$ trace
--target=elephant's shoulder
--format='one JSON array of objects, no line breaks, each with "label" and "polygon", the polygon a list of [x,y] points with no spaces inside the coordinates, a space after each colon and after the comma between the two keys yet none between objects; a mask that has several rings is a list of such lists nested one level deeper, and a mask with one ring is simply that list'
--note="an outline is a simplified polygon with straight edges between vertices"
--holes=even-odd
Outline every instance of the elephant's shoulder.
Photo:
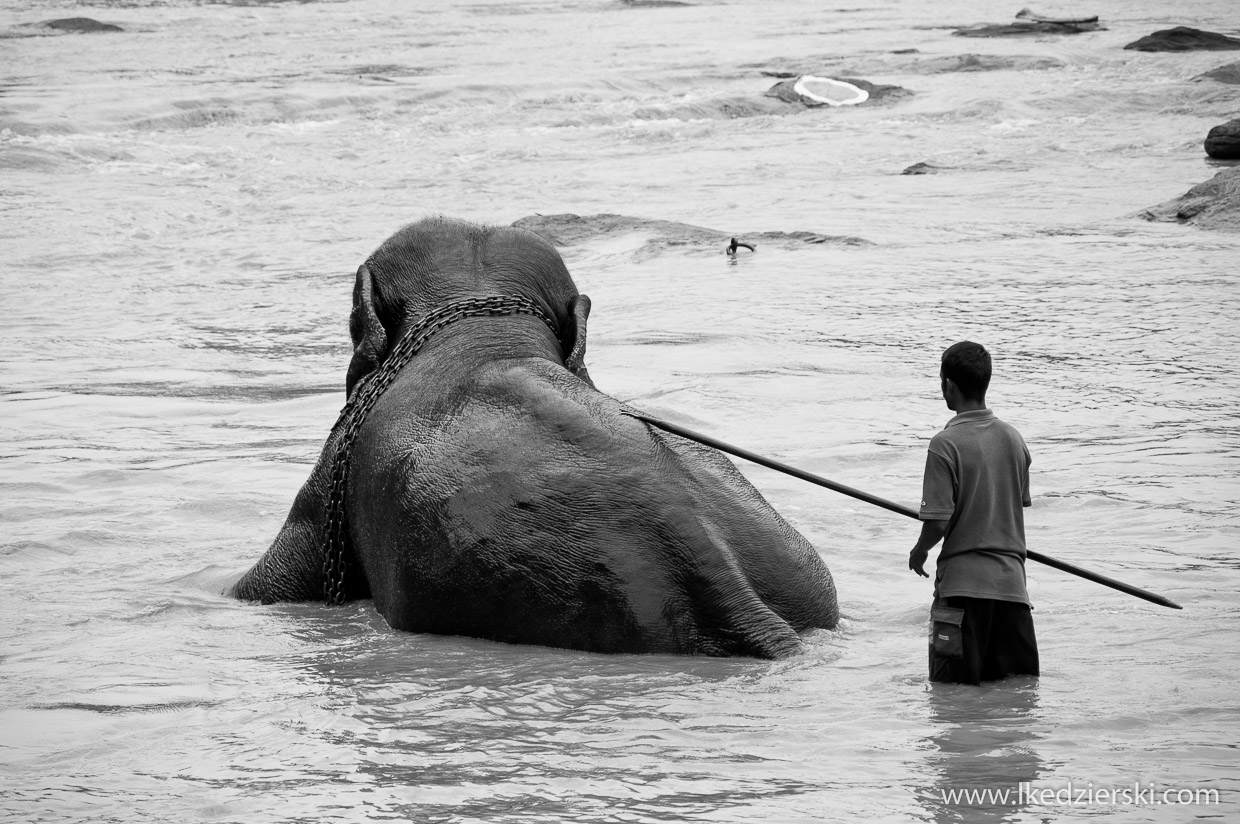
[{"label": "elephant's shoulder", "polygon": [[528,358],[497,362],[475,377],[474,389],[479,396],[494,401],[517,404],[536,409],[547,407],[579,410],[592,415],[604,414],[610,409],[619,410],[619,402],[602,394],[560,365],[544,359]]},{"label": "elephant's shoulder", "polygon": [[490,409],[499,409],[502,415],[514,421],[523,421],[526,427],[571,440],[579,437],[630,438],[641,434],[644,428],[639,422],[621,413],[622,405],[617,399],[600,392],[563,367],[551,361],[531,358],[504,362],[478,376],[475,385],[476,399]]}]

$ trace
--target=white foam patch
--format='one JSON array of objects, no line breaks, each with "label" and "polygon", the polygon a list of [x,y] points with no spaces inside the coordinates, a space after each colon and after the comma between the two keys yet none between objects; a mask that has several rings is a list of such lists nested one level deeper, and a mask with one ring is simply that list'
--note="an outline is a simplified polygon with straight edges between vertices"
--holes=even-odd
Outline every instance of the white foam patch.
[{"label": "white foam patch", "polygon": [[810,76],[801,76],[794,85],[794,91],[801,96],[822,104],[834,106],[856,105],[865,102],[869,97],[868,92],[852,84],[829,78]]}]

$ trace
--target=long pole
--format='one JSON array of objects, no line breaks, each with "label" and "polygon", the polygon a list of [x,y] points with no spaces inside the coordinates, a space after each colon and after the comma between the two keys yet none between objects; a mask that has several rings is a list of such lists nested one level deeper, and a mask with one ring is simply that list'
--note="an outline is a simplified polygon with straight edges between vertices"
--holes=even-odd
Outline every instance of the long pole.
[{"label": "long pole", "polygon": [[[916,510],[836,482],[669,422],[658,419],[626,407],[625,414],[672,433],[798,478],[917,520],[920,516]],[[1028,549],[1026,555],[1029,559],[1168,608],[1183,609],[1180,605],[1160,595],[1056,559]]]}]

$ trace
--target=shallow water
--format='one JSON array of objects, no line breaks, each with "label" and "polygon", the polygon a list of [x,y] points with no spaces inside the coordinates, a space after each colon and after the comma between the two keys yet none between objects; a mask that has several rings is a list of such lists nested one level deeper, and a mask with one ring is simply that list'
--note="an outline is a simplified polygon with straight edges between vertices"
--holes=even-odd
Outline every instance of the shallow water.
[{"label": "shallow water", "polygon": [[[1069,38],[954,39],[950,27],[1006,18],[984,3],[750,3],[650,9],[609,2],[340,3],[2,3],[0,7],[0,267],[4,295],[0,547],[0,815],[16,821],[571,821],[1183,821],[1237,817],[1237,699],[1240,398],[1240,237],[1143,222],[1132,215],[1215,174],[1199,143],[1209,127],[1237,115],[1240,87],[1191,80],[1236,53],[1136,54],[1121,45],[1176,23],[1238,35],[1230,1],[1092,3],[1108,30]],[[754,255],[630,234],[596,238],[562,250],[580,288],[594,299],[588,366],[601,389],[653,412],[881,496],[914,504],[927,440],[950,415],[937,396],[937,354],[964,336],[987,343],[997,359],[990,404],[1023,432],[1035,457],[1030,547],[1174,598],[1178,613],[1030,564],[1044,675],[981,688],[929,687],[923,674],[928,585],[904,568],[917,528],[903,518],[751,465],[741,469],[824,554],[841,592],[842,628],[807,636],[804,655],[780,662],[593,655],[392,632],[367,604],[256,607],[220,597],[221,583],[253,562],[274,535],[341,405],[352,272],[400,224],[436,212],[499,224],[537,213],[615,213],[705,226],[740,237],[773,229],[861,237],[870,244],[761,245]],[[762,95],[775,81],[764,69],[841,74],[907,87],[912,98],[868,109],[795,112]],[[1041,789],[1151,787],[1215,791],[1221,804],[945,803],[948,788],[1015,790],[1022,781]],[[39,36],[22,24],[78,15],[122,25],[125,33]],[[1015,70],[943,71],[954,55],[1017,57]],[[899,175],[919,160],[945,167],[939,175]]]}]

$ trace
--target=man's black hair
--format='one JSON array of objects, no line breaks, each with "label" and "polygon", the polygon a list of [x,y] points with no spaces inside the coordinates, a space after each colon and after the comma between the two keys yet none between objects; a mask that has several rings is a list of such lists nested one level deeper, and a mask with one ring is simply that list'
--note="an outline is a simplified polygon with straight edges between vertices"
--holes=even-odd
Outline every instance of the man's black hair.
[{"label": "man's black hair", "polygon": [[942,355],[941,376],[953,381],[965,397],[971,400],[983,400],[991,378],[992,368],[990,355],[982,345],[969,341],[961,341],[949,347]]}]

